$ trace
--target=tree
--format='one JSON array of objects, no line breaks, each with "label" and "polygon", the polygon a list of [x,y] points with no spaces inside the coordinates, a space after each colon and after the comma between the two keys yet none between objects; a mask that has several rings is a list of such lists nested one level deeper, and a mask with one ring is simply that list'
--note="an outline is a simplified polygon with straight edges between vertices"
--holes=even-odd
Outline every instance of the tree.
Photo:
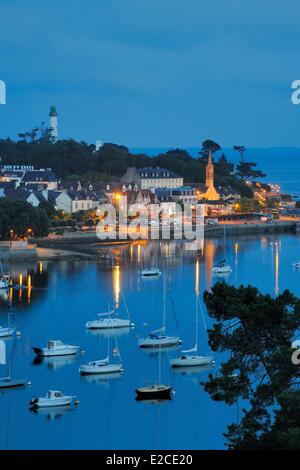
[{"label": "tree", "polygon": [[212,329],[208,331],[211,350],[228,353],[228,360],[222,364],[217,375],[209,374],[209,380],[202,385],[215,401],[222,401],[231,405],[242,399],[248,402],[243,411],[243,416],[239,423],[230,425],[226,434],[227,446],[231,449],[300,449],[300,391],[297,387],[300,377],[300,369],[291,360],[291,344],[300,326],[300,300],[287,290],[275,298],[262,294],[253,286],[241,286],[237,288],[221,282],[214,285],[211,292],[204,292],[204,300],[209,314],[215,321]]},{"label": "tree", "polygon": [[41,208],[35,208],[28,203],[20,200],[5,198],[0,198],[0,238],[3,240],[9,240],[12,238],[16,239],[21,238],[27,238],[29,234],[35,236],[40,237],[47,236],[49,232],[49,220],[46,213]]},{"label": "tree", "polygon": [[234,144],[233,149],[239,153],[240,157],[240,161],[243,162],[244,160],[244,158],[243,157],[246,150],[245,146],[241,146],[235,145]]},{"label": "tree", "polygon": [[237,212],[246,212],[244,213],[259,211],[260,209],[260,205],[257,199],[252,199],[245,197],[243,197],[235,204],[234,209]]},{"label": "tree", "polygon": [[258,170],[256,170],[257,164],[254,162],[240,162],[237,166],[237,175],[243,182],[247,181],[252,180],[252,181],[258,178],[263,178],[266,176],[262,171]]},{"label": "tree", "polygon": [[200,154],[206,157],[207,157],[210,150],[213,155],[217,150],[218,152],[221,148],[219,144],[211,140],[207,139],[208,140],[203,141],[202,146],[202,150],[201,148]]}]

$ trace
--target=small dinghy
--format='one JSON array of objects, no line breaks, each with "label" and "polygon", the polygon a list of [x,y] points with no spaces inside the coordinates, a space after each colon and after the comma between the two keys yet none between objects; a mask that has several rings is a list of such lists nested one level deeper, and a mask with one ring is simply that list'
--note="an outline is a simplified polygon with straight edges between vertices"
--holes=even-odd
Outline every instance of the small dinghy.
[{"label": "small dinghy", "polygon": [[66,396],[61,392],[59,391],[49,390],[46,395],[45,397],[41,397],[33,398],[29,403],[29,407],[34,409],[41,408],[51,407],[66,406],[70,406],[76,397],[72,396]]},{"label": "small dinghy", "polygon": [[154,384],[149,386],[138,388],[136,390],[136,400],[144,400],[161,399],[165,399],[170,400],[172,397],[172,386],[168,385],[156,384]]},{"label": "small dinghy", "polygon": [[145,269],[141,271],[141,273],[143,277],[154,277],[159,276],[161,275],[161,271],[156,267],[150,267]]},{"label": "small dinghy", "polygon": [[293,263],[293,267],[297,269],[300,269],[300,261],[295,262]]},{"label": "small dinghy", "polygon": [[33,347],[33,351],[38,355],[36,356],[44,357],[55,356],[59,356],[74,355],[80,350],[80,346],[74,345],[68,345],[59,340],[49,340],[46,347],[45,348]]}]

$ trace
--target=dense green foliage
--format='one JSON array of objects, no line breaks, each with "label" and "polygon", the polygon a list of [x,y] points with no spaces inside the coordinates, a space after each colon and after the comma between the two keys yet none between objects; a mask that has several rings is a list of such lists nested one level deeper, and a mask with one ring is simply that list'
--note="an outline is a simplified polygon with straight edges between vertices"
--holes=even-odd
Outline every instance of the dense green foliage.
[{"label": "dense green foliage", "polygon": [[26,238],[28,235],[40,237],[47,236],[49,231],[49,220],[45,211],[39,208],[35,208],[30,204],[24,201],[6,198],[0,198],[0,239],[5,240],[16,239],[20,237]]},{"label": "dense green foliage", "polygon": [[286,290],[276,298],[262,294],[253,286],[235,288],[222,282],[214,285],[211,292],[204,292],[204,298],[209,315],[216,321],[209,333],[210,347],[215,351],[228,352],[228,359],[221,366],[217,374],[209,374],[209,380],[203,386],[215,401],[223,401],[231,406],[240,399],[248,400],[239,423],[229,425],[227,435],[227,446],[232,449],[300,449],[300,391],[298,387],[300,376],[300,367],[292,362],[291,344],[299,330],[300,324],[300,300]]},{"label": "dense green foliage", "polygon": [[[52,168],[60,178],[67,180],[96,181],[110,181],[121,177],[126,171],[128,167],[161,166],[173,171],[184,177],[185,181],[193,183],[205,181],[205,171],[208,149],[211,149],[213,153],[220,149],[219,145],[209,139],[203,142],[202,149],[198,158],[191,157],[187,151],[178,149],[170,150],[165,153],[152,157],[142,154],[131,154],[127,147],[108,143],[103,145],[99,151],[95,152],[95,146],[82,142],[77,142],[73,140],[63,140],[53,144],[43,137],[32,141],[30,137],[30,141],[23,140],[16,142],[9,139],[0,140],[1,164],[22,164],[45,168]],[[251,189],[243,182],[241,177],[235,174],[234,166],[223,153],[218,159],[215,155],[215,187],[230,185],[244,196],[251,198],[253,194]]]}]

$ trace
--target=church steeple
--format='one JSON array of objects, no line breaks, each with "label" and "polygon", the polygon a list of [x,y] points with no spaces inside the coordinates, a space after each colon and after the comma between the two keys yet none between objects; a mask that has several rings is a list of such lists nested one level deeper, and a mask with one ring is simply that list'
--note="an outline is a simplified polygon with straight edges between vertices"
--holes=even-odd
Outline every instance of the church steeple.
[{"label": "church steeple", "polygon": [[209,150],[208,157],[208,162],[206,168],[206,186],[207,188],[211,188],[214,187],[214,166],[212,160],[211,150]]}]

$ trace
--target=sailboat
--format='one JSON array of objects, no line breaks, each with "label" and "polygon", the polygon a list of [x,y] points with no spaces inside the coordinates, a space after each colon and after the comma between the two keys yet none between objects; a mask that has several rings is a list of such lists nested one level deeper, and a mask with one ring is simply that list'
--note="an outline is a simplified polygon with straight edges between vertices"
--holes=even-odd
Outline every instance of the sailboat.
[{"label": "sailboat", "polygon": [[108,311],[104,313],[99,313],[97,319],[89,321],[85,325],[87,329],[100,329],[123,328],[128,328],[136,326],[131,320],[125,299],[122,292],[122,297],[125,307],[127,314],[127,318],[119,318],[115,309],[108,308]]},{"label": "sailboat", "polygon": [[[110,362],[110,337],[108,334],[107,341],[107,354],[106,358],[99,360],[90,362],[86,364],[81,365],[79,369],[80,374],[83,375],[104,374],[119,373],[123,372],[123,366],[121,362],[116,363]],[[115,338],[114,336],[115,346],[113,352],[114,356],[118,356],[120,360],[120,352]]]},{"label": "sailboat", "polygon": [[9,288],[10,278],[11,280],[10,273],[6,274],[4,273],[3,268],[2,261],[0,260],[1,275],[0,276],[0,290],[6,290]]},{"label": "sailboat", "polygon": [[212,273],[215,274],[227,274],[231,272],[232,270],[231,266],[230,265],[226,260],[225,254],[226,248],[226,227],[224,224],[224,240],[223,247],[224,259],[223,259],[216,264],[212,269]]},{"label": "sailboat", "polygon": [[159,268],[152,266],[154,267],[149,267],[142,270],[141,275],[142,273],[142,277],[156,277],[161,275],[161,272]]},{"label": "sailboat", "polygon": [[[11,376],[11,363],[10,354],[8,350],[8,374],[6,377],[0,378],[0,389],[5,389],[21,387],[25,386],[27,384],[26,380],[22,379],[12,379]],[[2,365],[6,365],[6,345],[4,341],[0,339],[0,364]]]},{"label": "sailboat", "polygon": [[159,345],[159,352],[158,356],[159,360],[158,375],[158,382],[152,384],[148,386],[141,387],[136,389],[136,401],[145,400],[170,400],[172,397],[173,387],[168,384],[163,384],[161,378],[161,345]]},{"label": "sailboat", "polygon": [[165,274],[164,276],[164,288],[163,293],[164,291],[163,300],[163,325],[160,329],[150,332],[149,336],[145,338],[141,338],[138,342],[139,347],[144,348],[149,348],[168,347],[180,345],[182,341],[179,336],[168,336],[165,334],[166,326],[165,328],[166,318],[166,287]]},{"label": "sailboat", "polygon": [[196,295],[196,306],[195,310],[196,314],[195,325],[195,346],[188,350],[184,350],[179,357],[170,360],[170,366],[174,368],[178,367],[182,367],[187,368],[185,367],[205,366],[214,363],[213,356],[206,356],[198,355],[198,299]]}]

